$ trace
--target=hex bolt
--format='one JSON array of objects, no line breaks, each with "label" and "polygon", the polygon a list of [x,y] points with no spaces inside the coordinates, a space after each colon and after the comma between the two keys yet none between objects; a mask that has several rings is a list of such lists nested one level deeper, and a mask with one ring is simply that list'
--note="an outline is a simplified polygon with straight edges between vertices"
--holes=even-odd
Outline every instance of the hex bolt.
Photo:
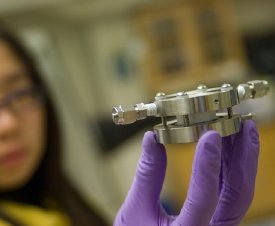
[{"label": "hex bolt", "polygon": [[138,118],[138,113],[133,106],[123,106],[119,105],[121,106],[113,107],[112,112],[112,118],[115,124],[121,125],[128,124],[135,122]]}]

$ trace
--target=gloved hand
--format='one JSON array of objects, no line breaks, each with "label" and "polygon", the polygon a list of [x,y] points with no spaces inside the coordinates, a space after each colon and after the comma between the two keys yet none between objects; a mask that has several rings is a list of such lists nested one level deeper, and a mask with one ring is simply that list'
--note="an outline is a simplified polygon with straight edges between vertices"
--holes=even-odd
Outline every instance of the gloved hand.
[{"label": "gloved hand", "polygon": [[234,226],[238,225],[250,206],[253,198],[258,159],[259,147],[259,143],[257,130],[253,121],[244,121],[241,132],[237,134],[223,138],[215,131],[208,131],[201,137],[197,145],[196,151],[193,163],[192,175],[188,191],[187,198],[178,216],[170,216],[165,213],[160,204],[160,194],[164,180],[167,160],[164,146],[156,142],[155,136],[153,132],[147,132],[144,137],[142,147],[142,154],[139,161],[136,174],[130,190],[126,198],[115,219],[114,226],[219,226]]}]

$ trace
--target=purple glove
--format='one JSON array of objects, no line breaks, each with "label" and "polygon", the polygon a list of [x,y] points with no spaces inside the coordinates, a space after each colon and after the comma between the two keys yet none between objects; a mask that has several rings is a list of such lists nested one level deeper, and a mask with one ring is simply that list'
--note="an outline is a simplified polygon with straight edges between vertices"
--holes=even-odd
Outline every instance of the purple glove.
[{"label": "purple glove", "polygon": [[165,149],[163,145],[157,143],[153,132],[147,132],[144,137],[142,147],[143,151],[138,164],[136,175],[130,190],[126,198],[115,219],[114,226],[219,226],[235,226],[239,224],[247,211],[252,201],[254,192],[255,181],[257,169],[259,146],[258,134],[254,122],[249,120],[244,122],[241,132],[235,135],[223,138],[215,131],[208,131],[201,137],[197,145],[196,151],[193,163],[193,170],[186,200],[180,213],[178,216],[170,216],[165,213],[160,204],[160,194],[164,179],[167,162]]}]

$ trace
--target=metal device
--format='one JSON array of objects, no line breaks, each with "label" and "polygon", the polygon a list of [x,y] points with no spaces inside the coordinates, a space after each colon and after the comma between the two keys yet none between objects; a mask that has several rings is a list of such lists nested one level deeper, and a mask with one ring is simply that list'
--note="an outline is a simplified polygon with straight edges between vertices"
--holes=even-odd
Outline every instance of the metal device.
[{"label": "metal device", "polygon": [[269,90],[269,85],[267,81],[263,80],[254,80],[243,84],[239,84],[236,88],[228,84],[224,84],[220,87],[213,88],[209,88],[205,85],[199,85],[195,90],[167,95],[163,93],[157,93],[155,97],[155,101],[147,104],[141,103],[130,106],[121,106],[113,107],[112,112],[112,117],[115,124],[122,125],[133,123],[138,120],[142,120],[149,116],[160,117],[162,122],[154,127],[157,137],[158,142],[165,144],[170,143],[183,143],[196,142],[203,133],[208,130],[216,130],[222,137],[234,134],[240,131],[241,121],[245,119],[252,118],[253,114],[242,115],[238,113],[233,112],[233,106],[239,105],[241,101],[249,99],[259,98],[265,96]]}]

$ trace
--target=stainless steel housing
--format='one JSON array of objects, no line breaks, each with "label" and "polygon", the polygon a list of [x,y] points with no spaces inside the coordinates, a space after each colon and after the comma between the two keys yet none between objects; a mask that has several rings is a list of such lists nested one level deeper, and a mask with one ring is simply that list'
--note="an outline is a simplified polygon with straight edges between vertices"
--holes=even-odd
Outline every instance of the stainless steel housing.
[{"label": "stainless steel housing", "polygon": [[215,130],[223,137],[239,132],[242,119],[253,117],[252,114],[242,115],[233,112],[233,107],[240,104],[242,100],[258,98],[266,95],[269,90],[269,85],[267,81],[263,80],[254,80],[240,85],[236,88],[228,84],[224,84],[220,87],[212,88],[208,88],[202,84],[198,86],[196,90],[184,92],[183,91],[173,94],[168,95],[161,93],[156,94],[154,103],[146,104],[142,103],[131,106],[119,106],[113,108],[112,115],[114,123],[122,125],[132,123],[150,116],[161,117],[162,124],[154,126],[158,141],[163,144],[170,143],[187,143],[197,141],[202,134],[208,130]]}]

